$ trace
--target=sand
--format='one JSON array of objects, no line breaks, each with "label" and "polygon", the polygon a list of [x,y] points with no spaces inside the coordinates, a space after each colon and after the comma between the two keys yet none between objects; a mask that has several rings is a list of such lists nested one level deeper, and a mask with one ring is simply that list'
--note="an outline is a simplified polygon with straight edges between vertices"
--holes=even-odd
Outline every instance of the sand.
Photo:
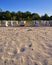
[{"label": "sand", "polygon": [[52,27],[0,27],[0,65],[52,65]]}]

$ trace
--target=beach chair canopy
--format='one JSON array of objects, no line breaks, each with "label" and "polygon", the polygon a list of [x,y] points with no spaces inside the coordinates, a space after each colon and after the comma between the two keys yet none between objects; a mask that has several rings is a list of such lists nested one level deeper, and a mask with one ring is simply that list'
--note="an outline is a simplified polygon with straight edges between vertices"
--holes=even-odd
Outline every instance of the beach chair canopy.
[{"label": "beach chair canopy", "polygon": [[20,25],[24,25],[26,22],[27,21],[20,21]]}]

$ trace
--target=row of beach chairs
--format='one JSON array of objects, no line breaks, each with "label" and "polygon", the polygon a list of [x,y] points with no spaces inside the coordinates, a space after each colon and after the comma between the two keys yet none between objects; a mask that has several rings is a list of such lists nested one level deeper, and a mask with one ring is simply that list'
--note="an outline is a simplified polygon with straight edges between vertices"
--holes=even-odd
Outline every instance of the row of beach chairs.
[{"label": "row of beach chairs", "polygon": [[1,24],[0,22],[0,27],[35,27],[44,26],[42,27],[47,26],[52,26],[52,20],[48,21],[42,21],[44,20],[39,21],[37,20],[30,22],[32,23],[24,21],[17,22],[19,21],[9,21],[3,20]]}]

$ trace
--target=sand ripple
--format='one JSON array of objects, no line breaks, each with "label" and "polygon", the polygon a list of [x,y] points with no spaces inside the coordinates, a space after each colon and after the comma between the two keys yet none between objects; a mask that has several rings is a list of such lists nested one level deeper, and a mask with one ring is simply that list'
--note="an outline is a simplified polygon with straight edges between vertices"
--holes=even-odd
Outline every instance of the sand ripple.
[{"label": "sand ripple", "polygon": [[39,27],[40,28],[36,27],[38,28],[34,27],[36,28],[32,27],[33,28],[29,27],[16,27],[18,28],[12,27],[0,27],[0,65],[52,65],[52,28],[50,27],[41,27],[43,28]]}]

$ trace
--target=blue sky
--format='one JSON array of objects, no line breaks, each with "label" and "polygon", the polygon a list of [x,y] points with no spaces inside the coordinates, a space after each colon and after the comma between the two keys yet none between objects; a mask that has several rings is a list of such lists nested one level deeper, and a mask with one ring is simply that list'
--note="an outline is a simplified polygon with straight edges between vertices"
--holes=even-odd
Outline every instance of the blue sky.
[{"label": "blue sky", "polygon": [[8,10],[11,11],[16,11],[14,12],[20,11],[24,12],[29,11],[33,13],[34,11],[34,13],[38,13],[38,14],[42,15],[46,13],[49,15],[52,15],[52,0],[0,0],[0,8],[4,11]]}]

